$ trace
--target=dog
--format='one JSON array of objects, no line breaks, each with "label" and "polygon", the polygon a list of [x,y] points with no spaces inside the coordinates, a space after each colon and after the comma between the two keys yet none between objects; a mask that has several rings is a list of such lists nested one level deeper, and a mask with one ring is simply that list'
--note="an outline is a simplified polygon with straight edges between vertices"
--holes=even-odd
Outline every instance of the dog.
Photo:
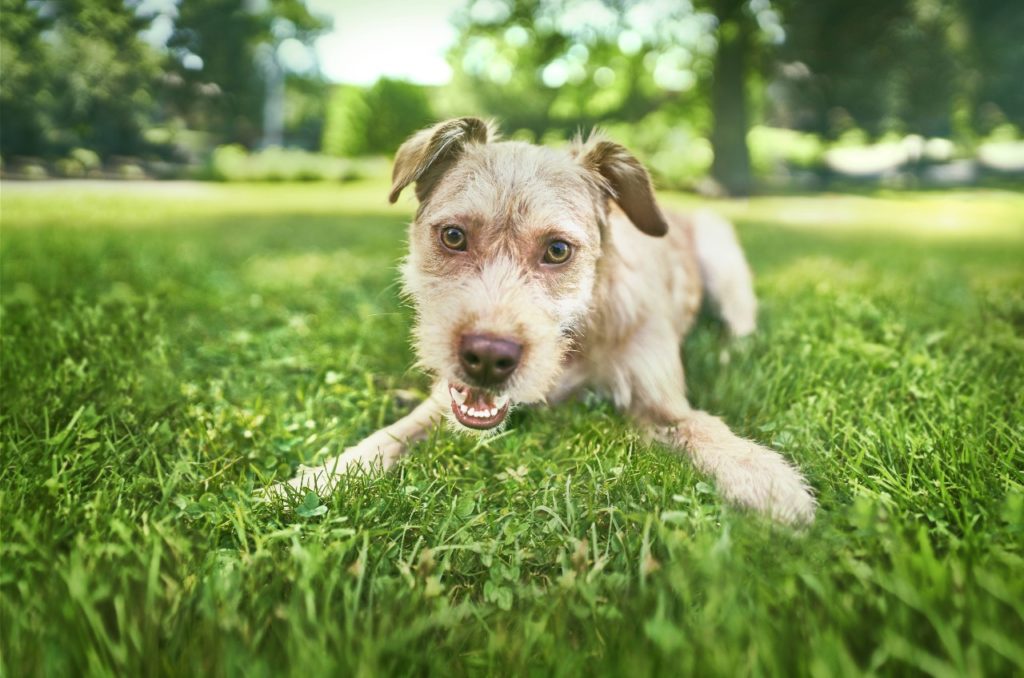
[{"label": "dog", "polygon": [[653,439],[688,455],[699,470],[713,477],[720,493],[730,502],[759,511],[782,523],[805,524],[813,520],[817,504],[803,475],[777,452],[737,436],[720,419],[691,407],[686,398],[680,348],[706,293],[733,336],[741,337],[755,330],[757,305],[750,270],[730,223],[707,211],[686,217],[665,211],[657,204],[648,171],[627,149],[597,134],[576,138],[565,150],[500,139],[493,123],[466,116],[444,122],[410,136],[396,154],[390,203],[412,184],[419,204],[409,230],[409,253],[402,266],[403,290],[415,309],[415,343],[419,366],[435,378],[430,396],[407,415],[318,466],[300,466],[294,478],[275,487],[280,494],[304,488],[330,491],[340,475],[357,467],[390,467],[443,419],[457,431],[486,435],[500,430],[513,407],[537,403],[556,404],[586,387],[606,395]]}]

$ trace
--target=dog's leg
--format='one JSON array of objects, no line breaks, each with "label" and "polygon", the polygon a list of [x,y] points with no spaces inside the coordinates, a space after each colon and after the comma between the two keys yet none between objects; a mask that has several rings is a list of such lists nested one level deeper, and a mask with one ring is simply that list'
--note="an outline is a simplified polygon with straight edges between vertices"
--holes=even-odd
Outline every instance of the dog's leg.
[{"label": "dog's leg", "polygon": [[290,480],[273,486],[268,490],[269,494],[286,495],[289,487],[297,491],[303,488],[330,494],[341,475],[358,468],[367,470],[379,463],[383,471],[388,469],[405,454],[411,443],[423,438],[434,425],[442,419],[445,411],[450,405],[450,398],[445,387],[439,384],[434,387],[430,396],[406,416],[367,437],[356,445],[347,449],[339,456],[329,459],[317,466],[299,466],[295,476]]},{"label": "dog's leg", "polygon": [[757,302],[753,287],[752,274],[732,225],[721,217],[711,211],[699,211],[693,217],[694,239],[703,282],[707,293],[721,318],[735,337],[741,337],[752,333],[756,327]]},{"label": "dog's leg", "polygon": [[685,398],[682,365],[671,329],[660,322],[655,322],[636,333],[634,340],[620,352],[621,384],[628,384],[629,396],[617,398],[644,427],[649,436],[677,450],[687,453],[698,469],[714,478],[722,496],[731,502],[763,512],[779,521],[793,524],[811,522],[817,507],[807,482],[798,470],[777,452],[736,435],[719,419],[705,412],[692,409]]},{"label": "dog's leg", "polygon": [[667,425],[647,420],[646,427],[649,435],[666,445],[686,452],[701,471],[713,477],[722,496],[731,502],[760,511],[781,522],[793,524],[811,523],[817,506],[807,482],[797,469],[777,452],[738,436],[720,419],[702,411],[691,410]]}]

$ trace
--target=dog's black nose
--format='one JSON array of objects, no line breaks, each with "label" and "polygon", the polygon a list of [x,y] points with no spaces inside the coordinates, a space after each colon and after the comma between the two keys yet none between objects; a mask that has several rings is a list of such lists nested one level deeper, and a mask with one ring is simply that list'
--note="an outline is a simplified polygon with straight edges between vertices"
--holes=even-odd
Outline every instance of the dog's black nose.
[{"label": "dog's black nose", "polygon": [[460,343],[459,360],[468,377],[479,387],[496,386],[506,381],[518,366],[522,353],[522,345],[512,339],[482,334],[470,334],[462,336]]}]

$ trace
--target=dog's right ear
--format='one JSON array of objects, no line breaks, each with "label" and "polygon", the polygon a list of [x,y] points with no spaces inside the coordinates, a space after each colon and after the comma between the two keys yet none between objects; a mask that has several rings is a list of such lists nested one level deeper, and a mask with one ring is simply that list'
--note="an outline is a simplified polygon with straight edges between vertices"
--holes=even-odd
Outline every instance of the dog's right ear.
[{"label": "dog's right ear", "polygon": [[427,197],[434,186],[469,143],[487,143],[494,135],[491,125],[481,119],[473,117],[465,117],[446,121],[412,135],[399,149],[395,159],[389,203],[395,203],[405,187],[414,182],[417,197],[421,202]]}]

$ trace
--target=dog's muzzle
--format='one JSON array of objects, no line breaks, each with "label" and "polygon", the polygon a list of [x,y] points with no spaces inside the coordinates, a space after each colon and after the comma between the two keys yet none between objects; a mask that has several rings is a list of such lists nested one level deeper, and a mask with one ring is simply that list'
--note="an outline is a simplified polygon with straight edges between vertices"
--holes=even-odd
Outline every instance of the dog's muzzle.
[{"label": "dog's muzzle", "polygon": [[487,392],[483,390],[449,382],[449,392],[452,399],[451,407],[454,415],[460,424],[472,429],[483,430],[494,428],[503,422],[509,411],[510,401],[509,396],[498,396]]}]

